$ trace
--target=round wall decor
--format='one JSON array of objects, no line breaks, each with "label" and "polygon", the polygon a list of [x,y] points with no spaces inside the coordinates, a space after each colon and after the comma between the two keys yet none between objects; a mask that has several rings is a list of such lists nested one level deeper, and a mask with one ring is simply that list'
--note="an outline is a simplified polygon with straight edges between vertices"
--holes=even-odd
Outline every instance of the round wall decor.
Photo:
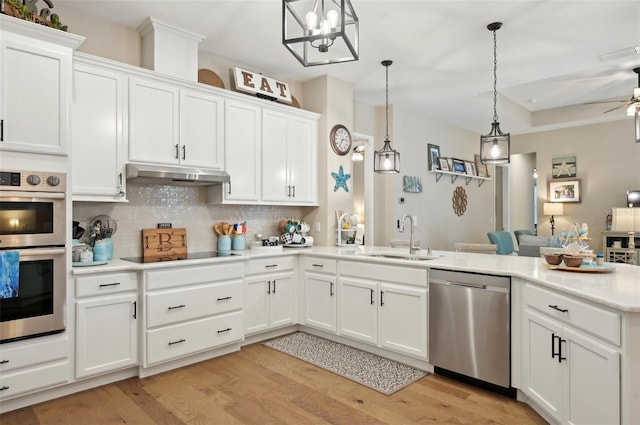
[{"label": "round wall decor", "polygon": [[463,187],[459,186],[455,188],[453,193],[452,202],[454,212],[459,216],[462,216],[466,210],[467,202],[467,196],[465,191]]}]

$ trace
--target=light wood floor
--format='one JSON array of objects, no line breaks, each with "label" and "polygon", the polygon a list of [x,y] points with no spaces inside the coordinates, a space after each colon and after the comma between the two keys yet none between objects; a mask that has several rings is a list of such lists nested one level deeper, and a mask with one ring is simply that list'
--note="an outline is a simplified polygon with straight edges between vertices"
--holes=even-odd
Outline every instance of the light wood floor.
[{"label": "light wood floor", "polygon": [[438,423],[463,424],[542,424],[547,423],[526,405],[506,397],[473,387],[436,375],[429,375],[390,396],[386,396],[319,368],[259,344],[246,346],[239,352],[143,379],[133,378],[0,415],[0,424],[201,424],[415,424]]}]

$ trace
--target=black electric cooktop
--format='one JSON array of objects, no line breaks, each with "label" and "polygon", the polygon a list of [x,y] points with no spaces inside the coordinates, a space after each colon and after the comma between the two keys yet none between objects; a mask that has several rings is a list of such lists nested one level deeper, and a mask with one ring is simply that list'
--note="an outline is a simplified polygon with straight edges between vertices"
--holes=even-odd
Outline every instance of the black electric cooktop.
[{"label": "black electric cooktop", "polygon": [[[155,262],[175,261],[188,260],[201,259],[221,257],[227,256],[238,255],[242,255],[239,253],[235,253],[228,251],[221,252],[215,251],[209,251],[207,252],[201,252],[187,253],[186,258],[165,258],[167,259],[160,258],[154,261]],[[140,256],[141,257],[123,257],[120,259],[127,261],[138,263],[144,263],[144,259]]]}]

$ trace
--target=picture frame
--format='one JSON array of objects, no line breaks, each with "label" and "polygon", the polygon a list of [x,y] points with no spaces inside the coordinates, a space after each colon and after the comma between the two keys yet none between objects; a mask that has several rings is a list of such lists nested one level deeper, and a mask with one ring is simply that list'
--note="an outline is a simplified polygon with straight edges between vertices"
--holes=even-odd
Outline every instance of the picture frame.
[{"label": "picture frame", "polygon": [[452,158],[452,171],[457,173],[464,174],[466,173],[465,161],[456,158]]},{"label": "picture frame", "polygon": [[429,171],[433,171],[440,170],[440,146],[432,144],[428,144],[429,167]]},{"label": "picture frame", "polygon": [[477,176],[480,177],[489,178],[490,176],[488,172],[488,169],[486,164],[482,163],[481,159],[479,154],[475,154],[474,157],[474,161],[475,163]]},{"label": "picture frame", "polygon": [[548,181],[548,202],[570,203],[572,202],[577,203],[581,202],[581,179],[557,179]]},{"label": "picture frame", "polygon": [[466,161],[465,159],[465,164],[466,174],[471,176],[475,176],[477,175],[476,170],[475,163],[471,161]]},{"label": "picture frame", "polygon": [[410,193],[418,193],[422,192],[422,187],[423,189],[421,177],[417,176],[406,176],[406,174],[403,178],[403,191]]},{"label": "picture frame", "polygon": [[439,158],[439,162],[440,170],[443,171],[450,171],[449,164],[447,158],[441,158],[443,157]]},{"label": "picture frame", "polygon": [[562,157],[552,158],[552,176],[554,179],[563,178],[575,178],[577,174],[576,157],[574,156],[568,156]]}]

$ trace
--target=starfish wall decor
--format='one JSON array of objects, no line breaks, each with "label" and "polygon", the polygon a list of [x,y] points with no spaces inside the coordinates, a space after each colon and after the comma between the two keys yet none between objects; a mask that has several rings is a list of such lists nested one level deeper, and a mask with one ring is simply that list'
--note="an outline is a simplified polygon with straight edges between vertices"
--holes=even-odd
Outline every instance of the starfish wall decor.
[{"label": "starfish wall decor", "polygon": [[338,173],[332,172],[331,171],[331,175],[335,180],[334,192],[338,190],[338,189],[342,187],[345,191],[345,192],[349,192],[349,190],[347,182],[348,180],[351,176],[351,174],[345,174],[342,165],[340,165]]},{"label": "starfish wall decor", "polygon": [[565,177],[576,177],[576,157],[563,157],[559,158],[552,158],[552,172],[554,178]]}]

